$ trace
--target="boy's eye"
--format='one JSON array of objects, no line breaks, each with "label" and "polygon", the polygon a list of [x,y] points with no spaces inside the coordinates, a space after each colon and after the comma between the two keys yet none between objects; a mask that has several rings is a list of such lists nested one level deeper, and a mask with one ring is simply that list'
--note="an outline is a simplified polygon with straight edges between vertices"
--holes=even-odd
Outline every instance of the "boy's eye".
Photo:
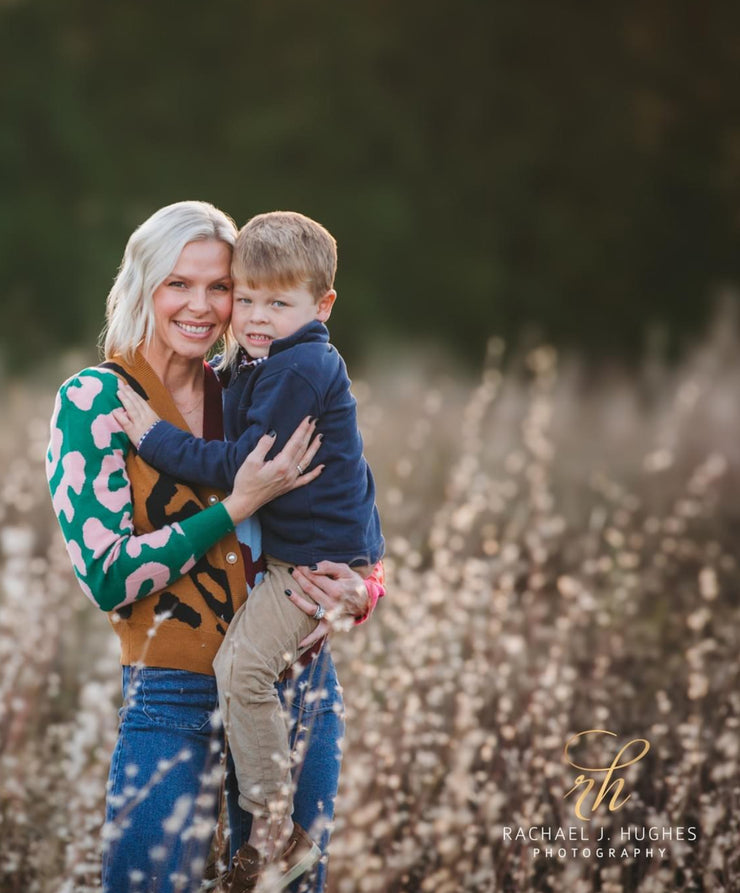
[{"label": "boy's eye", "polygon": [[237,297],[236,300],[237,303],[247,305],[251,303],[251,299],[244,297]]},{"label": "boy's eye", "polygon": [[277,300],[273,301],[273,306],[278,307],[283,307],[287,306],[286,302],[280,300]]}]

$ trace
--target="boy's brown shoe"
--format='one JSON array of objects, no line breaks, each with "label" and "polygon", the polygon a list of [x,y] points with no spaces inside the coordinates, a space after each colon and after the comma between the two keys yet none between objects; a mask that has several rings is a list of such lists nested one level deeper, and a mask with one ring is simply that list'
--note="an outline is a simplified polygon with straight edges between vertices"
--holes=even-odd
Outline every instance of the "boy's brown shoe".
[{"label": "boy's brown shoe", "polygon": [[238,849],[233,858],[230,869],[217,886],[218,893],[246,893],[255,889],[260,874],[264,865],[264,861],[257,850],[246,842]]},{"label": "boy's brown shoe", "polygon": [[272,863],[266,863],[255,848],[247,844],[242,845],[234,856],[231,867],[218,888],[223,893],[248,893],[256,888],[260,875],[269,866],[272,874],[273,865],[276,870],[271,888],[276,891],[282,891],[295,880],[314,866],[321,856],[321,851],[318,846],[299,825],[295,824],[292,833],[282,853]]},{"label": "boy's brown shoe", "polygon": [[314,842],[300,825],[294,824],[293,830],[285,848],[277,860],[279,872],[278,890],[283,890],[299,877],[310,870],[319,860],[321,856],[321,851],[318,845]]}]

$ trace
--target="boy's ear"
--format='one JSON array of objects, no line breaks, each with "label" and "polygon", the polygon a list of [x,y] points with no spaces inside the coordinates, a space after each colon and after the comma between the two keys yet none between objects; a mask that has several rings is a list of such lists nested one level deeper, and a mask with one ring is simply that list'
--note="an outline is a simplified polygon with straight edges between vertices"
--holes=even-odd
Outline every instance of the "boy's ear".
[{"label": "boy's ear", "polygon": [[336,290],[332,289],[326,292],[317,302],[316,307],[316,314],[315,318],[319,321],[326,322],[330,317],[333,305],[337,295]]}]

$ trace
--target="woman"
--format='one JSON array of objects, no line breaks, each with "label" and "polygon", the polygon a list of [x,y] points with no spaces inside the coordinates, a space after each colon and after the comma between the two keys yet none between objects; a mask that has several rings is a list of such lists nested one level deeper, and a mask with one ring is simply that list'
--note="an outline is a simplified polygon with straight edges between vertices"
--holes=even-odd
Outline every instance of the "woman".
[{"label": "woman", "polygon": [[[78,579],[87,596],[107,612],[121,641],[124,705],[109,778],[102,883],[105,891],[184,891],[198,888],[215,822],[220,782],[220,732],[213,717],[217,702],[211,664],[228,625],[260,568],[259,526],[252,516],[261,505],[295,487],[309,485],[321,468],[299,476],[298,466],[309,467],[319,445],[310,443],[313,425],[305,419],[278,457],[265,461],[275,436],[267,432],[239,471],[232,494],[188,485],[155,471],[136,455],[115,419],[121,377],[147,398],[160,416],[207,438],[223,437],[219,385],[203,358],[226,330],[231,312],[230,261],[236,228],[230,218],[204,202],[181,202],[159,210],[133,233],[108,300],[105,345],[106,364],[80,372],[60,388],[52,421],[47,469],[52,499]],[[314,685],[327,694],[308,723],[299,698],[294,699],[295,729],[313,726],[297,781],[295,818],[305,829],[323,824],[325,848],[338,777],[342,704],[331,658],[325,648],[299,681],[298,691]],[[346,567],[324,563],[316,569],[295,569],[298,584],[331,613],[367,615],[379,592]],[[229,810],[233,851],[248,834],[249,820],[230,797]],[[303,610],[316,610],[292,595]],[[321,871],[313,889],[323,889]],[[328,630],[323,620],[317,635]]]}]

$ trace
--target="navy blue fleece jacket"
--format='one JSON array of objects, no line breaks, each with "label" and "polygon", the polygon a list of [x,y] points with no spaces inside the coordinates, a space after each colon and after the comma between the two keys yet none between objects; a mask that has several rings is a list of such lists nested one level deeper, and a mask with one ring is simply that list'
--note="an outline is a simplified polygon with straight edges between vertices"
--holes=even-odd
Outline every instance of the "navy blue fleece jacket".
[{"label": "navy blue fleece jacket", "polygon": [[312,321],[291,336],[272,342],[268,359],[254,365],[242,366],[233,371],[224,395],[224,441],[205,441],[162,420],[141,441],[139,455],[155,468],[192,483],[231,490],[236,472],[262,435],[273,429],[277,432],[276,442],[267,458],[279,452],[302,419],[308,416],[318,417],[317,432],[324,436],[315,463],[325,463],[324,471],[315,481],[280,497],[260,509],[264,553],[294,564],[311,564],[322,560],[373,565],[382,557],[384,546],[375,499],[373,476],[363,456],[363,445],[357,423],[356,408],[344,360],[329,342],[329,332],[321,322]]}]

